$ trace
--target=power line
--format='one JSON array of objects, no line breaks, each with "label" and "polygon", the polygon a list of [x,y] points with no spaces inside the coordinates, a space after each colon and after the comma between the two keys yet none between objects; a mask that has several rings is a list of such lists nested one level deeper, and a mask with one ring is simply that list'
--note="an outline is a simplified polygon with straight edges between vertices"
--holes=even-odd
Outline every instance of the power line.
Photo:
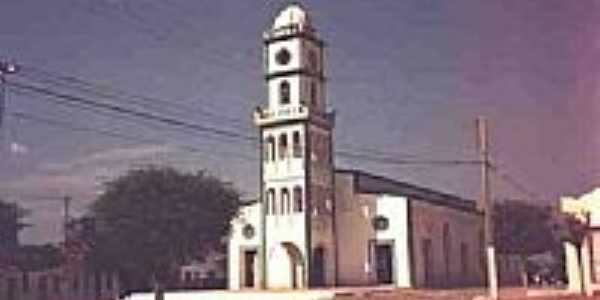
[{"label": "power line", "polygon": [[[62,103],[69,105],[83,106],[92,108],[105,110],[161,123],[181,128],[188,129],[203,133],[208,133],[216,137],[225,137],[249,143],[256,145],[256,139],[252,136],[230,131],[188,122],[156,114],[130,109],[117,105],[100,102],[86,98],[58,92],[47,88],[10,81],[8,84],[19,89],[33,92],[52,97]],[[347,151],[336,151],[335,153],[339,156],[376,162],[399,165],[469,165],[478,164],[478,161],[455,160],[402,160],[389,157],[375,156],[367,154]]]},{"label": "power line", "polygon": [[477,160],[417,160],[397,159],[390,157],[386,157],[369,155],[340,150],[339,150],[334,153],[343,157],[357,159],[361,159],[370,161],[375,162],[398,165],[445,165],[449,166],[464,165],[478,165],[482,163]]},{"label": "power line", "polygon": [[[171,125],[184,128],[191,129],[204,133],[208,132],[216,136],[223,136],[241,141],[255,143],[254,137],[192,123],[188,123],[183,121],[149,113],[132,110],[115,105],[103,103],[77,96],[59,93],[45,88],[19,83],[12,81],[9,84],[18,88],[54,97],[60,99],[66,103],[73,104],[83,104],[95,108],[99,108],[117,112],[126,115],[130,115]],[[336,154],[340,156],[383,163],[399,165],[469,165],[478,164],[478,161],[446,160],[402,160],[386,157],[376,156],[346,151],[335,151]]]},{"label": "power line", "polygon": [[[192,129],[184,128],[162,127],[166,124],[140,119],[133,116],[119,114],[112,111],[107,111],[103,109],[94,107],[83,106],[72,103],[66,103],[58,101],[52,98],[46,98],[50,103],[54,103],[60,105],[64,105],[68,107],[91,112],[95,114],[105,116],[119,121],[123,121],[136,124],[137,125],[141,125],[160,131],[167,130],[171,132],[182,133],[175,130],[182,130],[187,133],[192,133],[197,134],[198,132]],[[24,90],[12,89],[12,92],[16,94],[30,96],[34,95],[38,97],[39,93]],[[230,139],[217,136],[210,136],[210,140],[215,140],[219,142],[231,142]],[[241,144],[245,146],[253,146],[250,144]],[[42,100],[36,97],[31,99]],[[15,130],[14,126],[10,129]],[[9,113],[6,117],[10,117]],[[60,118],[66,118],[61,116]]]},{"label": "power line", "polygon": [[[115,138],[144,143],[157,144],[166,144],[189,152],[200,153],[207,155],[215,155],[216,153],[200,149],[189,145],[171,144],[157,139],[145,138],[125,134],[111,130],[105,130],[79,126],[77,126],[72,123],[44,118],[30,114],[19,112],[14,112],[10,115],[16,118],[25,120],[68,129],[73,131],[91,133],[107,136]],[[237,158],[249,161],[255,161],[256,158],[244,155],[246,154],[235,153],[231,158]]]},{"label": "power line", "polygon": [[122,107],[118,105],[100,102],[82,97],[58,92],[47,88],[10,81],[7,84],[19,89],[35,92],[44,95],[52,97],[66,104],[77,105],[82,105],[88,107],[98,108],[119,113],[125,115],[129,115],[143,119],[171,125],[177,127],[191,129],[203,133],[207,133],[212,135],[231,138],[247,142],[255,142],[255,138],[251,136],[235,132],[183,121],[178,119],[168,117],[142,111]]},{"label": "power line", "polygon": [[540,200],[540,198],[538,194],[529,190],[526,186],[522,184],[508,173],[504,171],[499,170],[498,166],[492,164],[491,168],[495,173],[498,177],[511,186],[517,191],[534,200]]},{"label": "power line", "polygon": [[[132,110],[116,105],[108,104],[77,96],[61,93],[45,88],[19,83],[12,81],[8,84],[18,87],[17,88],[34,92],[60,99],[68,104],[82,104],[88,107],[103,109],[148,120],[152,120],[179,127],[210,133],[216,136],[223,136],[249,142],[255,143],[255,138],[251,136],[220,129],[204,126],[154,114]],[[355,159],[358,158],[383,163],[407,165],[449,165],[474,164],[475,162],[471,161],[449,160],[400,160],[388,157],[375,156],[367,154],[347,151],[336,151],[335,153],[343,157],[347,157]],[[372,151],[369,148],[365,151]]]},{"label": "power line", "polygon": [[[172,101],[160,99],[116,89],[103,85],[89,82],[78,77],[60,74],[35,67],[24,66],[24,69],[36,71],[42,73],[47,76],[72,83],[79,84],[96,89],[100,89],[100,92],[80,87],[74,87],[77,89],[94,94],[99,96],[108,98],[112,97],[116,97],[126,102],[141,100],[142,103],[146,101],[150,102],[154,102],[166,105],[166,107],[174,106],[183,112],[189,112],[195,110],[194,108],[178,105]],[[373,153],[377,153],[383,155],[388,155],[396,157],[400,156],[405,157],[418,157],[415,155],[411,155],[399,153],[392,153],[383,151],[370,147],[358,146],[345,143],[341,144],[345,148],[351,148],[360,152]],[[200,113],[214,118],[218,121],[241,123],[239,119],[229,117],[225,115],[211,112],[202,109],[197,111]],[[71,85],[65,85],[64,83],[53,80],[49,80],[48,82],[64,86],[71,87]],[[243,129],[248,129],[244,125]]]},{"label": "power line", "polygon": [[[45,70],[37,67],[33,67],[26,65],[22,67],[24,70],[38,73],[52,79],[45,79],[43,80],[56,85],[72,88],[98,96],[109,99],[116,99],[128,102],[135,102],[145,104],[151,103],[160,105],[161,110],[175,109],[179,112],[186,113],[192,113],[196,112],[205,117],[209,117],[220,122],[226,121],[232,123],[237,123],[242,124],[241,120],[224,115],[212,112],[205,109],[183,105],[176,100],[167,100],[134,93],[97,83],[93,83],[76,76],[62,74],[52,71]],[[32,78],[21,73],[22,77]]]}]

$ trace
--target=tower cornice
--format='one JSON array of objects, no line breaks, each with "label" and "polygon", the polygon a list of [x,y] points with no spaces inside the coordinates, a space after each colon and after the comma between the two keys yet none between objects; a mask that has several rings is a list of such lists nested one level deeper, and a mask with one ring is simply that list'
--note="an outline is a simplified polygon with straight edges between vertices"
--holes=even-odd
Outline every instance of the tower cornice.
[{"label": "tower cornice", "polygon": [[290,70],[275,72],[270,73],[265,75],[265,79],[268,80],[281,77],[287,77],[291,75],[301,75],[313,77],[317,78],[322,81],[326,81],[327,79],[322,73],[318,72],[312,72],[306,68],[302,67],[304,68],[298,68]]},{"label": "tower cornice", "polygon": [[263,36],[263,41],[265,45],[269,45],[276,42],[285,41],[297,38],[299,38],[311,41],[318,45],[320,47],[327,47],[327,44],[313,33],[308,32],[299,30],[291,30],[289,31],[285,31],[278,34],[277,32],[265,32]]}]

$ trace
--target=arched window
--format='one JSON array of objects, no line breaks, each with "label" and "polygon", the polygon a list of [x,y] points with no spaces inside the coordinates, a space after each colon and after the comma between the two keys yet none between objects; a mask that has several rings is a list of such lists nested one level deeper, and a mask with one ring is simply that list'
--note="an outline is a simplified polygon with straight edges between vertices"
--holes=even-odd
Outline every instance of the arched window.
[{"label": "arched window", "polygon": [[293,156],[297,158],[303,157],[302,156],[302,147],[300,133],[299,131],[294,131],[292,140],[293,146]]},{"label": "arched window", "polygon": [[275,157],[275,152],[276,144],[275,139],[273,136],[269,136],[265,139],[264,144],[264,160],[266,161],[270,161],[268,160],[274,161],[276,156]]},{"label": "arched window", "polygon": [[280,212],[282,215],[285,214],[289,214],[290,212],[290,205],[291,205],[290,201],[290,197],[289,192],[287,188],[283,188],[281,192]]},{"label": "arched window", "polygon": [[275,190],[271,188],[272,189],[268,189],[267,194],[266,200],[267,200],[266,214],[269,215],[269,214],[273,215],[276,214],[276,207],[275,194]]},{"label": "arched window", "polygon": [[274,137],[270,136],[269,136],[265,139],[263,147],[263,160],[265,161],[274,160],[275,158],[275,141]]},{"label": "arched window", "polygon": [[279,137],[279,147],[278,152],[279,150],[279,155],[280,159],[283,159],[287,157],[288,153],[288,144],[287,135],[284,133],[282,133]]},{"label": "arched window", "polygon": [[288,81],[284,80],[280,83],[279,88],[279,92],[280,104],[284,105],[290,103],[290,85]]},{"label": "arched window", "polygon": [[303,210],[303,202],[302,187],[298,186],[295,186],[293,192],[294,212],[302,212]]}]

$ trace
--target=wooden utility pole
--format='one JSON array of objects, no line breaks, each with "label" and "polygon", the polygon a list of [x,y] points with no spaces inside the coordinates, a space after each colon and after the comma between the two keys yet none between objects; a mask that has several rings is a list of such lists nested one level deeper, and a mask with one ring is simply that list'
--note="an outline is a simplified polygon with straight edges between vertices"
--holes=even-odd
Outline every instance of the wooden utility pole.
[{"label": "wooden utility pole", "polygon": [[9,75],[12,74],[17,73],[19,69],[17,65],[0,59],[0,128],[2,128],[3,123],[6,118],[6,108],[7,104],[6,95],[6,80],[5,75]]},{"label": "wooden utility pole", "polygon": [[493,208],[491,188],[490,167],[491,165],[489,151],[489,140],[487,119],[481,116],[477,118],[477,143],[481,164],[481,193],[478,205],[479,210],[483,212],[484,220],[484,233],[487,268],[487,276],[489,296],[492,299],[498,299],[498,276],[496,266],[495,248],[494,244],[493,213]]},{"label": "wooden utility pole", "polygon": [[[72,272],[70,272],[70,268],[72,267],[71,262],[71,257],[72,253],[70,253],[71,249],[70,241],[69,236],[69,225],[70,213],[69,209],[71,198],[72,197],[66,196],[63,199],[64,208],[63,214],[64,212],[64,222],[63,226],[64,242],[63,250],[66,258],[66,264],[64,268],[64,275],[66,283],[71,281],[71,276]],[[66,288],[65,300],[71,300],[71,292]]]}]

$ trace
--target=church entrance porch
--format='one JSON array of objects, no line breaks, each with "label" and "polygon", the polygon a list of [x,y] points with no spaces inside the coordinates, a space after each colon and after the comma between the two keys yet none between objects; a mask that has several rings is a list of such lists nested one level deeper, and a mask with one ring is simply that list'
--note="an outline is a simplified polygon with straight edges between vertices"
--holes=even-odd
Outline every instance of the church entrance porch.
[{"label": "church entrance porch", "polygon": [[274,248],[269,259],[268,288],[275,289],[297,289],[306,288],[306,267],[304,256],[298,247],[294,244],[290,242],[283,242]]}]

